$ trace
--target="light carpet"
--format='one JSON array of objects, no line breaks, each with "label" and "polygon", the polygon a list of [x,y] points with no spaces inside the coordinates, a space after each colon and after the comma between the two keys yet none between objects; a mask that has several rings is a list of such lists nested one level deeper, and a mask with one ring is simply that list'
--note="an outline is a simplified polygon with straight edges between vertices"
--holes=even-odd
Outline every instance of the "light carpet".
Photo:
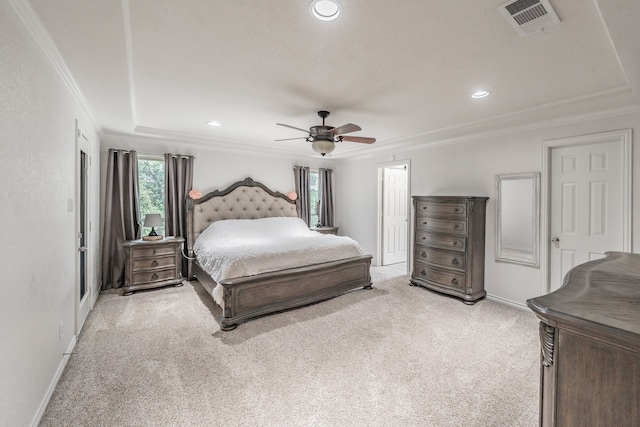
[{"label": "light carpet", "polygon": [[112,293],[102,294],[90,314],[42,420],[41,426],[204,426],[219,425],[252,426],[535,426],[538,422],[538,389],[539,359],[538,322],[531,312],[486,300],[469,307],[458,300],[408,285],[408,277],[391,269],[373,267],[373,290],[358,290],[324,302],[248,321],[231,332],[222,332],[216,319],[222,313],[197,282],[188,282],[182,287],[139,292],[127,297]]}]

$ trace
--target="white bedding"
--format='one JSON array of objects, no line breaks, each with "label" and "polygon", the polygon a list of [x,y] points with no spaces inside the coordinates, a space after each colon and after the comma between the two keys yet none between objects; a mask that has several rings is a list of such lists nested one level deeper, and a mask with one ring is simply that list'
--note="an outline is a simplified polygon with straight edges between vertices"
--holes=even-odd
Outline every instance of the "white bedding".
[{"label": "white bedding", "polygon": [[202,232],[195,242],[194,247],[198,263],[216,282],[226,279],[250,276],[263,273],[339,260],[365,254],[357,243],[349,237],[323,234],[310,230],[302,219],[294,217],[271,217],[273,218],[223,220],[215,222]]}]

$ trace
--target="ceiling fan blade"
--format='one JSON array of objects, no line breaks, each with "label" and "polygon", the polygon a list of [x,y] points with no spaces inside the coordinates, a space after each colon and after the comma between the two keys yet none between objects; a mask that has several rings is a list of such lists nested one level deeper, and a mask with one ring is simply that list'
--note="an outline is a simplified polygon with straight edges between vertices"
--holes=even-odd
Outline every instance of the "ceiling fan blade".
[{"label": "ceiling fan blade", "polygon": [[306,133],[309,133],[309,130],[302,129],[300,128],[285,124],[277,123],[276,123],[277,125],[287,127],[292,129],[299,130]]},{"label": "ceiling fan blade", "polygon": [[377,142],[375,138],[364,137],[352,136],[341,136],[342,140],[345,141],[361,143],[370,144]]},{"label": "ceiling fan blade", "polygon": [[297,137],[295,138],[278,139],[273,141],[282,141],[295,140],[302,139],[306,139],[309,137]]},{"label": "ceiling fan blade", "polygon": [[332,129],[329,131],[334,135],[339,135],[343,134],[358,131],[362,129],[359,126],[354,124],[349,123]]}]

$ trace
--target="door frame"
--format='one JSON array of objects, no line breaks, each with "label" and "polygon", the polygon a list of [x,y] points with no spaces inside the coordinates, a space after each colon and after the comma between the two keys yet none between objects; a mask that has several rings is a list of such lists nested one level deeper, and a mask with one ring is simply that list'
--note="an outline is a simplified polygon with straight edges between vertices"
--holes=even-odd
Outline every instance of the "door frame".
[{"label": "door frame", "polygon": [[407,273],[409,273],[410,267],[412,260],[412,254],[410,249],[412,246],[411,238],[412,234],[411,213],[411,184],[410,159],[393,161],[382,163],[378,163],[378,176],[377,181],[378,185],[377,194],[377,233],[376,260],[375,265],[382,266],[383,238],[383,201],[384,193],[383,189],[384,169],[392,167],[405,166],[407,174],[407,224],[406,231],[407,235],[405,240],[407,245],[406,251],[407,255]]},{"label": "door frame", "polygon": [[[76,124],[75,135],[76,139],[75,147],[76,151],[75,156],[75,235],[74,243],[75,257],[74,306],[74,329],[76,336],[79,335],[81,329],[89,313],[92,309],[95,301],[94,293],[97,293],[93,281],[94,276],[93,271],[93,239],[91,215],[91,169],[92,165],[91,156],[91,142],[80,126],[77,119]],[[85,211],[86,219],[85,229],[86,227],[85,246],[87,250],[85,262],[86,282],[86,288],[84,297],[80,300],[80,291],[79,287],[80,279],[80,264],[78,235],[80,231],[80,222],[81,208],[80,199],[81,195],[80,180],[80,150],[86,152]]]},{"label": "door frame", "polygon": [[617,142],[621,144],[623,156],[622,163],[623,184],[622,193],[623,205],[622,209],[623,221],[622,225],[623,245],[623,251],[632,252],[632,129],[625,129],[612,131],[543,141],[542,149],[541,222],[541,295],[550,292],[550,252],[549,248],[550,242],[551,208],[550,204],[551,190],[551,157],[553,149],[572,146],[581,146],[609,142]]}]

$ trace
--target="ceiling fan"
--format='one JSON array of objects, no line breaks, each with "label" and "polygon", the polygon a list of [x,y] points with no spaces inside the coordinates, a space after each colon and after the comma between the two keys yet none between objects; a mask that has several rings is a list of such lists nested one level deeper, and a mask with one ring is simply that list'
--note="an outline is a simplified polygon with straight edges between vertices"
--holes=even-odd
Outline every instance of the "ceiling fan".
[{"label": "ceiling fan", "polygon": [[307,142],[311,142],[313,150],[324,156],[328,153],[332,152],[335,148],[335,143],[345,141],[369,144],[375,143],[376,139],[374,138],[354,136],[344,136],[344,134],[361,130],[360,126],[349,123],[338,127],[334,127],[325,125],[325,119],[330,115],[329,111],[318,111],[318,115],[322,118],[322,125],[312,126],[307,130],[281,123],[277,123],[277,125],[299,130],[309,134],[305,137],[281,139],[275,141],[281,141],[297,139],[306,139]]}]

